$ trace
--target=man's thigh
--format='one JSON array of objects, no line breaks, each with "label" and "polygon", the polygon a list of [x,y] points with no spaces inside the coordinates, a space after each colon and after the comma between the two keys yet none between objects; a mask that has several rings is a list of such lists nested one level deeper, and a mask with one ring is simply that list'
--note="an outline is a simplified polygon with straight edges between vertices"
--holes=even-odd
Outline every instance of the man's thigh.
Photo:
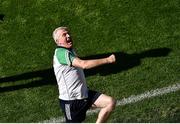
[{"label": "man's thigh", "polygon": [[107,106],[113,99],[112,97],[105,94],[101,94],[98,98],[94,103],[92,106],[94,108],[103,108]]}]

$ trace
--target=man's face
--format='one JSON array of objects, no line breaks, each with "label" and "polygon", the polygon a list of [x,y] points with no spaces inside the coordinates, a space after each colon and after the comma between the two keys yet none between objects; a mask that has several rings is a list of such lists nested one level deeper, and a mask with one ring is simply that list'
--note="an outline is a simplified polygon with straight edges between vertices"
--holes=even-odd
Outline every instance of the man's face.
[{"label": "man's face", "polygon": [[59,45],[64,47],[67,48],[72,48],[73,44],[72,40],[68,31],[64,29],[62,30],[60,30],[58,31],[59,35],[58,41]]}]

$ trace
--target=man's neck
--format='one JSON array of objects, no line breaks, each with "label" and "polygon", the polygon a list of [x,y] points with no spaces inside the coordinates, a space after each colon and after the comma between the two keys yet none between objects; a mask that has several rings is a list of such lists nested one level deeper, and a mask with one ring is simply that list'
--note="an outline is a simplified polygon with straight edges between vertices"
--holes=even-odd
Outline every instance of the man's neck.
[{"label": "man's neck", "polygon": [[70,50],[72,50],[72,48],[67,48],[63,46],[57,46],[57,48],[62,48]]}]

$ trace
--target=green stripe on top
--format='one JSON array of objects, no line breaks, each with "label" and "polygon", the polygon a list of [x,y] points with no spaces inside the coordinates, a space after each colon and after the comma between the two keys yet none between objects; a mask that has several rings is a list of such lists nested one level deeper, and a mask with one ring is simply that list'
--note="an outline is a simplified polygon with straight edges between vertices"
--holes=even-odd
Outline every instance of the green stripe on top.
[{"label": "green stripe on top", "polygon": [[57,48],[56,51],[56,56],[58,60],[59,63],[64,65],[68,65],[71,66],[72,64],[73,59],[75,58],[75,54],[73,53],[74,52],[65,48]]}]

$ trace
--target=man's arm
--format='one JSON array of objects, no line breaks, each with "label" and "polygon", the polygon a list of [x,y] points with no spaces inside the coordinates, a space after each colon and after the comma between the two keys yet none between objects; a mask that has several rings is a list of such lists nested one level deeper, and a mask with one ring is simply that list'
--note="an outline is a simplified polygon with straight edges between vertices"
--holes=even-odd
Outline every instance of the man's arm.
[{"label": "man's arm", "polygon": [[111,56],[105,58],[97,59],[87,60],[83,60],[77,57],[75,58],[74,59],[72,63],[73,66],[82,68],[83,69],[88,69],[96,67],[101,65],[113,63],[116,61],[115,56],[113,53]]}]

